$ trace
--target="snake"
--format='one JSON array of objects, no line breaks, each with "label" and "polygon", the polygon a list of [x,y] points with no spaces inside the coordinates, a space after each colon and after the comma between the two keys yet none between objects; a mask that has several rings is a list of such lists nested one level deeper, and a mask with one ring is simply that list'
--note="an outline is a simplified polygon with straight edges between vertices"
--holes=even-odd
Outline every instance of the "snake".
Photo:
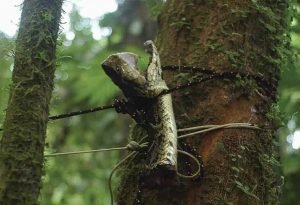
[{"label": "snake", "polygon": [[162,72],[159,55],[156,47],[152,40],[144,42],[145,50],[149,55],[149,62],[145,73],[140,72],[137,67],[138,57],[136,54],[128,52],[115,53],[107,57],[102,63],[102,67],[104,71],[113,82],[116,85],[121,89],[127,101],[122,102],[118,107],[119,112],[127,113],[140,125],[145,129],[146,129],[151,146],[149,146],[150,160],[150,164],[149,166],[151,170],[159,170],[168,171],[171,173],[177,173],[177,130],[173,108],[171,94],[166,92],[169,89],[162,76]]}]

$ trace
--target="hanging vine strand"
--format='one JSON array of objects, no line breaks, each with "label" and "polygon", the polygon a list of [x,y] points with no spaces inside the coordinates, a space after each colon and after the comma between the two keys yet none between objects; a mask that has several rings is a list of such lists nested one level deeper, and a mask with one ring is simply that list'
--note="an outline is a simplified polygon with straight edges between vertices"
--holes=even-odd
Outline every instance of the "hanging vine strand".
[{"label": "hanging vine strand", "polygon": [[[230,129],[234,128],[247,129],[261,130],[263,129],[255,125],[253,125],[249,123],[227,123],[229,124],[217,125],[208,125],[192,127],[180,129],[178,129],[178,133],[180,132],[184,132],[194,130],[201,130],[199,131],[193,132],[186,134],[178,136],[178,139],[182,139],[188,137],[212,131],[219,129]],[[80,151],[65,152],[59,153],[46,154],[43,156],[48,157],[62,156],[71,155],[93,153],[110,151],[121,150],[128,150],[135,151],[140,149],[141,148],[139,144],[135,141],[131,141],[127,146],[123,147],[109,148]],[[142,138],[145,139],[146,137]]]},{"label": "hanging vine strand", "polygon": [[141,143],[147,138],[145,137],[144,137],[136,144],[140,145],[140,148],[136,149],[132,149],[129,151],[133,151],[129,154],[115,165],[115,166],[112,170],[109,176],[108,184],[109,188],[111,201],[111,205],[113,205],[113,198],[112,185],[111,180],[112,182],[112,177],[115,171],[125,162],[132,157],[135,157],[138,151],[139,151],[143,148],[147,147],[148,145],[148,143]]},{"label": "hanging vine strand", "polygon": [[[219,129],[231,129],[235,128],[244,129],[248,129],[261,130],[263,129],[255,125],[253,125],[249,123],[227,123],[229,124],[217,125],[208,125],[192,127],[186,128],[178,129],[178,133],[183,132],[189,131],[200,130],[200,131],[193,132],[186,134],[178,136],[178,139],[182,139],[188,137],[189,137],[203,133],[213,131]],[[139,143],[135,142],[136,141],[131,141],[128,145],[123,147],[109,148],[89,150],[80,151],[64,152],[58,153],[46,154],[43,156],[48,157],[62,156],[71,155],[93,153],[110,151],[121,150],[126,150],[135,151],[140,149],[143,147],[140,147]],[[142,138],[145,139],[146,137]]]},{"label": "hanging vine strand", "polygon": [[227,123],[229,124],[217,125],[205,125],[192,127],[177,129],[178,134],[180,132],[192,131],[195,130],[199,130],[203,129],[212,128],[220,126],[225,126],[222,128],[231,128],[231,127],[235,128],[239,128],[240,125],[242,129],[243,127],[241,126],[252,126],[253,128],[262,129],[253,124],[249,123]]},{"label": "hanging vine strand", "polygon": [[[262,129],[256,126],[249,123],[229,123],[231,124],[217,125],[210,125],[194,127],[187,128],[183,129],[179,129],[178,133],[179,132],[190,130],[199,130],[200,128],[200,131],[198,131],[182,135],[177,138],[180,139],[195,135],[211,131],[219,129],[223,129],[236,128],[234,129],[240,128],[253,129],[258,130],[262,130]],[[207,129],[203,129],[203,127],[208,127]],[[204,130],[201,130],[202,129]]]}]

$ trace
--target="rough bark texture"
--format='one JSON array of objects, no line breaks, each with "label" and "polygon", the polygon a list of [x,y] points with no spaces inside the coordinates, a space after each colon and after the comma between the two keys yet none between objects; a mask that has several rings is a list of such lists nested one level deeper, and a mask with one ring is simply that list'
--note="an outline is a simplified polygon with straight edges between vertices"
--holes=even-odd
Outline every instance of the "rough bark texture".
[{"label": "rough bark texture", "polygon": [[[208,68],[219,72],[228,71],[258,75],[274,86],[266,87],[260,85],[253,79],[238,78],[213,80],[173,94],[176,119],[179,128],[196,125],[219,124],[238,122],[249,122],[263,127],[264,131],[259,131],[234,129],[217,131],[193,137],[184,141],[191,147],[195,148],[197,153],[202,156],[204,167],[204,173],[202,178],[194,181],[178,179],[166,185],[148,186],[152,182],[144,176],[141,158],[136,159],[135,163],[129,164],[129,168],[125,169],[119,191],[119,204],[182,204],[186,205],[205,204],[218,205],[229,204],[277,204],[279,200],[281,182],[278,170],[278,152],[276,130],[278,126],[278,114],[274,105],[277,84],[280,72],[280,66],[289,40],[286,34],[288,7],[288,0],[273,1],[267,0],[213,0],[209,1],[195,0],[168,0],[159,19],[159,33],[157,39],[157,46],[159,47],[162,65],[184,65]],[[178,71],[169,71],[164,74],[170,86],[201,76],[201,72],[194,72],[190,74],[183,74]],[[196,168],[185,163],[184,159],[179,159],[179,170],[184,171]],[[133,135],[139,135],[138,130],[133,130]]]},{"label": "rough bark texture", "polygon": [[7,205],[17,204],[28,205],[37,204],[39,193],[41,186],[41,178],[43,174],[43,165],[44,161],[43,156],[46,132],[46,127],[48,119],[48,107],[50,100],[53,87],[53,82],[55,66],[55,51],[61,13],[62,0],[24,0],[23,7],[19,31],[16,43],[15,59],[10,96],[7,108],[3,134],[0,145],[0,205]]}]

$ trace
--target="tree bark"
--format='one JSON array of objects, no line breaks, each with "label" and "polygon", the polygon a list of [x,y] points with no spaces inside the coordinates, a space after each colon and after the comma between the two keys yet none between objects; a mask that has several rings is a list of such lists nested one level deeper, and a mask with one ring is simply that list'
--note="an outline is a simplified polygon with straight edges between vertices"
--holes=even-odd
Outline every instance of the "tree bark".
[{"label": "tree bark", "polygon": [[[278,152],[276,131],[280,122],[277,110],[274,105],[281,64],[286,53],[289,40],[287,33],[288,22],[290,18],[288,0],[273,1],[265,0],[258,1],[242,0],[227,1],[223,0],[208,1],[194,0],[168,0],[165,4],[159,20],[159,31],[156,44],[159,48],[162,65],[183,65],[199,67],[205,67],[210,70],[218,72],[234,72],[242,75],[249,74],[259,78],[228,77],[223,79],[213,80],[186,89],[172,94],[177,124],[179,128],[210,124],[221,124],[241,122],[253,123],[263,128],[260,132],[247,129],[229,129],[216,131],[192,137],[184,140],[188,147],[196,153],[202,156],[204,167],[204,172],[202,177],[196,180],[187,180],[179,179],[164,185],[150,186],[151,181],[144,177],[142,159],[137,159],[123,171],[122,180],[119,190],[119,204],[182,204],[186,205],[205,204],[219,205],[228,204],[278,204],[282,182],[278,170]],[[166,71],[164,76],[170,87],[187,81],[192,78],[202,77],[203,73],[198,69],[189,74],[180,73],[180,70]],[[188,159],[179,158],[179,170],[184,171],[188,170],[192,172],[195,168]],[[132,135],[139,135],[138,131],[134,130]]]},{"label": "tree bark", "polygon": [[61,14],[62,0],[24,0],[19,31],[16,44],[13,74],[9,100],[4,125],[3,135],[1,139],[0,146],[0,204],[5,205],[18,204],[27,205],[38,204],[38,198],[41,186],[41,178],[43,174],[43,168],[44,160],[43,156],[46,133],[46,127],[48,119],[49,104],[53,87],[53,82],[55,67],[55,52]]}]

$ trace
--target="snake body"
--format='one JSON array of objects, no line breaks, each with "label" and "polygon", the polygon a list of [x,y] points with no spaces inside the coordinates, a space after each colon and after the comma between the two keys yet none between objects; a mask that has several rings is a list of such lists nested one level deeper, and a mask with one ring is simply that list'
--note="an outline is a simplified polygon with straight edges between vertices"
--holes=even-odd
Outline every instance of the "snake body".
[{"label": "snake body", "polygon": [[173,109],[171,94],[159,95],[164,91],[169,90],[165,82],[162,78],[162,73],[159,56],[156,47],[152,41],[147,41],[145,44],[146,50],[150,55],[150,60],[145,75],[141,74],[137,69],[137,57],[135,54],[126,52],[111,55],[101,64],[105,72],[117,86],[121,89],[128,101],[124,111],[131,115],[132,118],[139,124],[146,129],[152,144],[149,149],[149,153],[151,154],[150,167],[153,170],[159,170],[161,169],[168,170],[174,173],[177,171],[177,131]]}]

